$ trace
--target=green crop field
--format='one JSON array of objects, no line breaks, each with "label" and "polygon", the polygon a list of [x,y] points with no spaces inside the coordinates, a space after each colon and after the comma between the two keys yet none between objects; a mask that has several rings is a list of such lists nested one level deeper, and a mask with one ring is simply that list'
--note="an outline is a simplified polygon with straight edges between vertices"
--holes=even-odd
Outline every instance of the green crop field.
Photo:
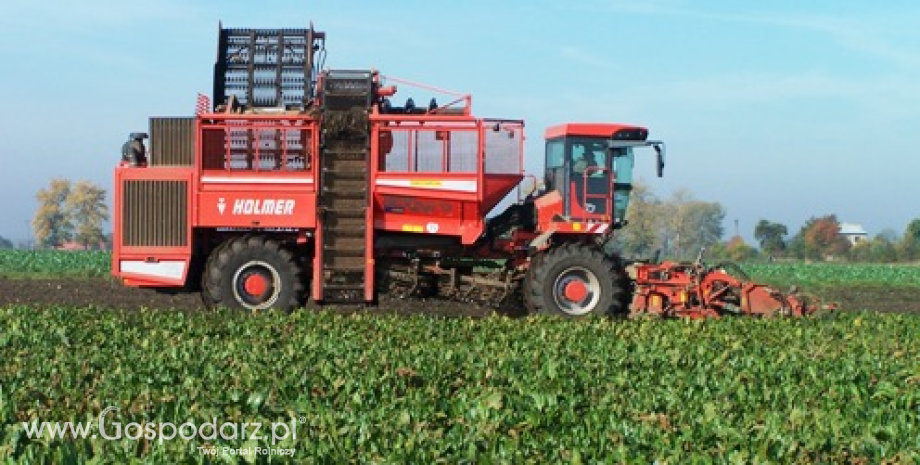
[{"label": "green crop field", "polygon": [[59,276],[100,276],[109,274],[111,267],[111,254],[106,251],[70,251],[48,250],[24,250],[0,249],[0,276],[19,278]]},{"label": "green crop field", "polygon": [[[487,318],[483,319],[352,315],[301,311],[292,315],[164,311],[125,312],[90,308],[53,308],[37,311],[25,305],[0,308],[0,379],[3,383],[0,410],[0,458],[10,463],[27,462],[207,462],[215,459],[201,450],[225,454],[224,448],[284,447],[296,449],[295,460],[307,463],[373,462],[378,463],[684,463],[717,461],[739,463],[918,463],[920,454],[920,317],[857,312],[802,320],[627,321]],[[232,438],[136,439],[142,425],[193,424],[286,422],[297,431],[273,446],[270,439]],[[115,435],[115,421],[125,426],[123,439],[31,439],[23,422],[94,422],[108,406],[120,409],[109,414],[108,435]],[[284,461],[285,457],[220,455],[220,460]]]},{"label": "green crop field", "polygon": [[908,287],[920,287],[920,265],[898,264],[840,263],[770,263],[757,262],[741,264],[742,268],[755,280],[786,286],[793,285],[818,287],[843,286],[851,284]]},{"label": "green crop field", "polygon": [[[631,321],[438,317],[298,311],[291,314],[214,312],[174,309],[126,311],[99,307],[70,307],[10,303],[0,309],[0,463],[126,463],[288,462],[290,457],[274,455],[233,455],[233,450],[294,449],[294,461],[308,463],[654,463],[920,463],[920,314],[846,312],[796,320]],[[912,296],[920,285],[920,267],[904,265],[745,263],[741,267],[757,281],[829,291],[880,289],[853,309],[870,309],[882,295]],[[108,277],[111,256],[106,252],[0,251],[0,279]],[[163,425],[220,425],[265,424],[261,437],[208,434],[207,427],[183,440]],[[38,436],[33,431],[43,422],[82,422],[93,429],[85,438]],[[283,423],[296,431],[273,443],[268,425]],[[97,425],[106,410],[106,434],[121,433],[118,439],[102,438]]]}]

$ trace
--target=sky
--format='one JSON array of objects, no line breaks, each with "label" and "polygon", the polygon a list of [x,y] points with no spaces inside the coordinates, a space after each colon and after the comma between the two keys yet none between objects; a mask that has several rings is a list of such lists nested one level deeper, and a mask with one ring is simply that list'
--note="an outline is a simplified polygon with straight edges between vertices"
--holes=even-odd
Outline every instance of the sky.
[{"label": "sky", "polygon": [[[652,150],[637,159],[637,175],[661,198],[686,189],[698,200],[719,202],[726,208],[726,238],[737,232],[752,242],[754,225],[761,219],[783,223],[793,235],[808,219],[834,213],[841,222],[861,223],[871,236],[889,229],[900,235],[911,220],[920,217],[920,158],[914,137],[920,129],[920,1],[810,0],[740,1],[736,0],[460,1],[359,2],[338,0],[206,1],[47,0],[0,3],[0,199],[0,235],[17,241],[31,236],[29,223],[38,205],[34,195],[55,177],[90,181],[110,189],[121,146],[130,132],[146,131],[149,116],[191,116],[197,93],[211,93],[218,26],[276,28],[313,26],[326,33],[327,68],[379,70],[384,74],[472,95],[475,115],[526,120],[526,169],[532,173],[542,173],[543,129],[562,122],[623,122],[648,127],[651,138],[666,141],[668,158],[664,179],[655,177]],[[424,103],[431,95],[402,87],[395,102],[410,96]]]}]

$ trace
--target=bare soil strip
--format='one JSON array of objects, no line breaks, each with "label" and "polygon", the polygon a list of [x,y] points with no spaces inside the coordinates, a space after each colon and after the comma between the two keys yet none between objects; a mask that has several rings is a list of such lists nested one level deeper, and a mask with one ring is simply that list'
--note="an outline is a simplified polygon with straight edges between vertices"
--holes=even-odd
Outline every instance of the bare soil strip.
[{"label": "bare soil strip", "polygon": [[[13,279],[0,278],[0,305],[21,304],[39,306],[91,306],[129,310],[150,309],[168,309],[201,310],[205,309],[197,293],[163,293],[152,290],[125,287],[114,280],[106,278]],[[847,286],[829,289],[820,296],[826,300],[838,303],[843,311],[911,312],[920,314],[920,288],[868,286]],[[405,300],[383,300],[378,307],[343,309],[347,311],[365,311],[373,313],[428,314],[443,316],[464,316],[479,317],[491,313],[490,309],[466,303],[436,299],[426,300],[409,299]]]}]

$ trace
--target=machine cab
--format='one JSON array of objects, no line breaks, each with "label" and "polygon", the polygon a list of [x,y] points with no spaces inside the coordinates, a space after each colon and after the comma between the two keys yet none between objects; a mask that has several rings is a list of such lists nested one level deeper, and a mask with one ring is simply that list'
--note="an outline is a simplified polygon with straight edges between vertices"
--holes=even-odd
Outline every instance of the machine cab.
[{"label": "machine cab", "polygon": [[663,146],[661,142],[647,141],[648,130],[644,128],[618,124],[564,124],[548,128],[545,135],[546,151],[544,183],[547,191],[558,191],[563,200],[563,215],[572,221],[595,221],[611,223],[616,227],[624,225],[632,183],[634,159],[633,147],[652,145],[658,154],[659,177],[663,168]]}]

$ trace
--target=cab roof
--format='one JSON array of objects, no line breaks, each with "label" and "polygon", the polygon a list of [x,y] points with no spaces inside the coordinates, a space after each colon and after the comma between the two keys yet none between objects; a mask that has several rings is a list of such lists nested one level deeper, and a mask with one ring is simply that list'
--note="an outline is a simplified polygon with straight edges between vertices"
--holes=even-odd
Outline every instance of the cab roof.
[{"label": "cab roof", "polygon": [[547,128],[545,132],[545,139],[550,139],[567,136],[574,136],[601,137],[610,138],[616,132],[623,129],[632,130],[638,130],[646,134],[648,130],[642,127],[628,124],[614,123],[565,123]]}]

